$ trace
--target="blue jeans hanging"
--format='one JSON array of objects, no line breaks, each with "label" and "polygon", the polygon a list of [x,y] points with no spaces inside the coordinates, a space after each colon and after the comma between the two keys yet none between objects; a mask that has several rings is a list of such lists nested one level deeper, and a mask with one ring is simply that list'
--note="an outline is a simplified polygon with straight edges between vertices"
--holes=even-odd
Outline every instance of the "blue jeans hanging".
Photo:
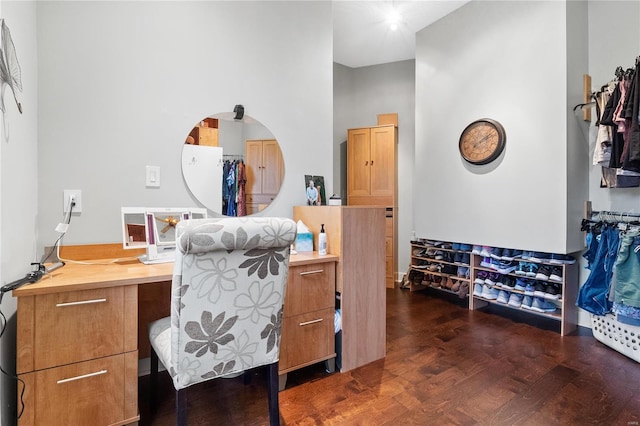
[{"label": "blue jeans hanging", "polygon": [[640,287],[638,283],[640,282],[640,265],[637,248],[640,244],[640,232],[633,230],[622,235],[618,257],[616,263],[616,274],[614,290],[615,302],[629,306],[640,308]]},{"label": "blue jeans hanging", "polygon": [[610,226],[606,226],[602,228],[597,252],[594,260],[591,266],[591,271],[589,276],[583,286],[579,289],[576,305],[581,308],[595,315],[604,315],[610,312],[612,307],[612,302],[608,300],[608,296],[613,272],[613,268],[616,260],[619,246],[619,232],[617,228]]}]

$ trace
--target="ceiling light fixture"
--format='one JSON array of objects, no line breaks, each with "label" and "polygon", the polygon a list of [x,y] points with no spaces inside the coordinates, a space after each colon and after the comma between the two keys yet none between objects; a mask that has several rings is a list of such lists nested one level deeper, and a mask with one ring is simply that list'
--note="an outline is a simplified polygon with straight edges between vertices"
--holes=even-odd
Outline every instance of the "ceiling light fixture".
[{"label": "ceiling light fixture", "polygon": [[400,13],[394,8],[392,8],[389,13],[387,17],[387,21],[389,25],[390,30],[395,31],[398,27],[399,22],[400,24],[401,18]]}]

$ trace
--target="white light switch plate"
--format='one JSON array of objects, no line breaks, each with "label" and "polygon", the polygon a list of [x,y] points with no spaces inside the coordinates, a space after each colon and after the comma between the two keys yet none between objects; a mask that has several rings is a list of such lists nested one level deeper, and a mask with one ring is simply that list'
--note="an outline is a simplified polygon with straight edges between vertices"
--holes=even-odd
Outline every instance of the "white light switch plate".
[{"label": "white light switch plate", "polygon": [[146,187],[160,187],[160,166],[146,166]]}]

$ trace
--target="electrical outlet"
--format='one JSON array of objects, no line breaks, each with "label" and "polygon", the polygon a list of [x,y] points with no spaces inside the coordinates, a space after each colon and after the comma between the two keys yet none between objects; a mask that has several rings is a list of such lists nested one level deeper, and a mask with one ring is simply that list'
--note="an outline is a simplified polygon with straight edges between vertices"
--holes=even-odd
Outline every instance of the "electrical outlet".
[{"label": "electrical outlet", "polygon": [[64,190],[63,199],[63,212],[66,213],[68,212],[71,201],[72,198],[74,203],[72,210],[73,213],[81,213],[82,209],[82,203],[81,190]]}]

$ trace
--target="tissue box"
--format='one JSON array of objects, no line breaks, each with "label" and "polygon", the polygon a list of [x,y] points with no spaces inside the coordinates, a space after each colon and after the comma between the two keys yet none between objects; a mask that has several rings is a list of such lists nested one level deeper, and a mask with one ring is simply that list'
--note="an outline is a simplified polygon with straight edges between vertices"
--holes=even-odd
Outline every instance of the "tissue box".
[{"label": "tissue box", "polygon": [[306,233],[298,233],[296,237],[295,243],[295,247],[296,251],[301,252],[309,252],[313,251],[313,235],[310,231]]}]

